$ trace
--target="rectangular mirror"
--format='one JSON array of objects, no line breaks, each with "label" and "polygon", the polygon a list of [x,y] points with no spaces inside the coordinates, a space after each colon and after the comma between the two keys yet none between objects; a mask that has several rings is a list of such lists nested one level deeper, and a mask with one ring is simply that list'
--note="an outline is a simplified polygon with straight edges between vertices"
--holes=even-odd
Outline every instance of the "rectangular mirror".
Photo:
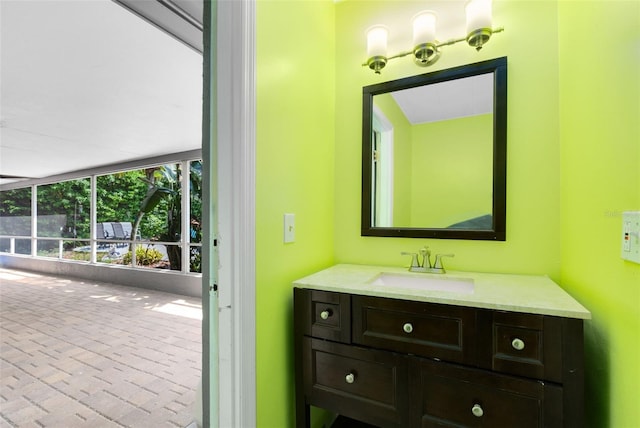
[{"label": "rectangular mirror", "polygon": [[367,236],[505,240],[506,218],[506,130],[507,98],[507,61],[505,57],[487,61],[363,87],[362,225],[360,234]]}]

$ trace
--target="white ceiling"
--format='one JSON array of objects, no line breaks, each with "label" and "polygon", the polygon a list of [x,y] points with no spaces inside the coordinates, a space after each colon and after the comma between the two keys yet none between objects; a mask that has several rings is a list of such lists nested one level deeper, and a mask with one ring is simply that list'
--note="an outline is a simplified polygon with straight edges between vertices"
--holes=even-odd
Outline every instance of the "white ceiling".
[{"label": "white ceiling", "polygon": [[493,73],[485,74],[447,81],[393,92],[392,96],[411,125],[492,113],[494,108],[493,100],[494,88],[493,81],[494,77]]},{"label": "white ceiling", "polygon": [[198,53],[114,2],[107,0],[62,1],[58,0],[30,1],[0,0],[0,174],[37,178],[121,162],[201,148],[202,83],[202,56]]}]

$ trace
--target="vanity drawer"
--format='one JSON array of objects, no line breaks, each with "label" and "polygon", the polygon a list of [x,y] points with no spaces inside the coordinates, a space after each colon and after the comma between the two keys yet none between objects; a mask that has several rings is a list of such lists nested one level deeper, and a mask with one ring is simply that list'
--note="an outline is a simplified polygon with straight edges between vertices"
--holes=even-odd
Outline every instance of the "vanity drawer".
[{"label": "vanity drawer", "polygon": [[413,420],[421,421],[416,425],[424,428],[437,427],[514,427],[523,428],[558,427],[562,426],[562,387],[529,380],[428,360],[421,359],[418,363],[417,374],[412,375],[412,387],[417,395],[416,404],[413,410]]},{"label": "vanity drawer", "polygon": [[492,369],[500,372],[558,382],[562,382],[562,324],[560,318],[538,315],[495,311],[493,315],[492,329],[493,337],[492,362]]},{"label": "vanity drawer", "polygon": [[303,343],[303,347],[305,391],[309,404],[322,407],[336,413],[383,427],[406,427],[408,411],[408,370],[407,357],[388,352],[367,349],[305,337]]},{"label": "vanity drawer", "polygon": [[349,343],[351,339],[351,304],[350,295],[346,294],[295,288],[294,299],[296,321],[296,326],[302,329],[303,334],[320,338],[337,341],[345,343]]},{"label": "vanity drawer", "polygon": [[475,364],[476,357],[475,334],[475,309],[462,307],[410,301],[397,300],[353,295],[352,299],[353,309],[353,327],[352,338],[353,342],[363,345],[423,356],[437,358],[448,361]]}]

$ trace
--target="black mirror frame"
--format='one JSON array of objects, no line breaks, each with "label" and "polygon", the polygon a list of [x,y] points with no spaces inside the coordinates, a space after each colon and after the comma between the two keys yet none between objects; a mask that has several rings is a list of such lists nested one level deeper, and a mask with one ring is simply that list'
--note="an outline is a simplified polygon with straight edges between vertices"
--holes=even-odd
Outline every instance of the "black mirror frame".
[{"label": "black mirror frame", "polygon": [[[362,169],[361,236],[429,238],[506,241],[506,159],[507,137],[507,57],[502,57],[472,64],[363,87],[363,135]],[[493,228],[485,230],[458,229],[373,227],[371,223],[371,172],[373,96],[394,91],[467,77],[488,73],[494,73],[494,98],[493,189]]]}]

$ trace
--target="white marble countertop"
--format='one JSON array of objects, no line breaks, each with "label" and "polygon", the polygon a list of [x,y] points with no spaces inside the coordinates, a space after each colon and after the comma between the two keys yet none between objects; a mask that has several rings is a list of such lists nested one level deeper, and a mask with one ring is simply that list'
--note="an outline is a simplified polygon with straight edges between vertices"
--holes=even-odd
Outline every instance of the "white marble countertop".
[{"label": "white marble countertop", "polygon": [[[354,294],[473,307],[584,319],[591,319],[591,313],[553,281],[545,276],[484,273],[449,271],[445,274],[410,273],[407,268],[378,266],[340,264],[292,282],[295,287]],[[438,279],[472,279],[475,287],[471,293],[465,292],[427,290],[414,287],[385,286],[371,284],[382,273],[413,275]]]}]

